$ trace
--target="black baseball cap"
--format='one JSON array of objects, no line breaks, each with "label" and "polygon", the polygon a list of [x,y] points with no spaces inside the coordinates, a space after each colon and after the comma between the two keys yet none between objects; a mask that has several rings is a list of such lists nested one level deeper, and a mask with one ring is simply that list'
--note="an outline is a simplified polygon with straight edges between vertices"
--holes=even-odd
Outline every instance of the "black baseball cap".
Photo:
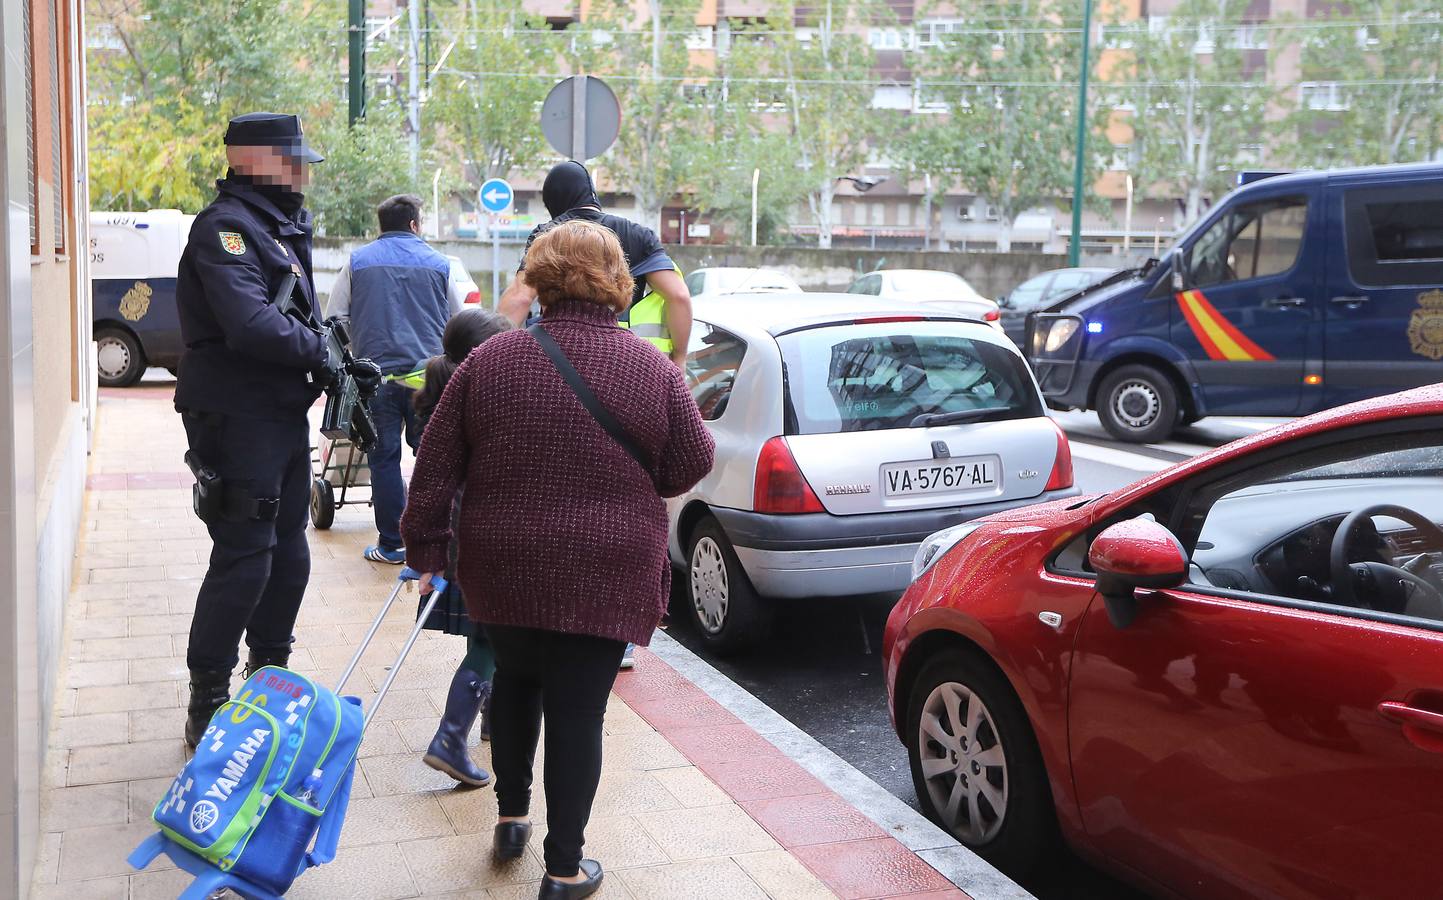
[{"label": "black baseball cap", "polygon": [[320,163],[325,159],[305,142],[299,117],[295,115],[265,112],[254,112],[232,118],[224,135],[224,143],[229,146],[273,146],[290,156],[311,163]]}]

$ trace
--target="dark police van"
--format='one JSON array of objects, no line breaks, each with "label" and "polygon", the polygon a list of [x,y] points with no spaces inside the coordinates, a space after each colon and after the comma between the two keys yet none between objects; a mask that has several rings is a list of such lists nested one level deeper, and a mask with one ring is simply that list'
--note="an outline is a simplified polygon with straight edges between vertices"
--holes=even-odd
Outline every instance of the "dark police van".
[{"label": "dark police van", "polygon": [[1227,196],[1183,234],[1162,258],[1118,273],[1030,317],[1025,347],[1049,405],[1061,409],[1095,409],[1107,430],[1122,441],[1147,442],[1165,439],[1175,428],[1212,414],[1294,416],[1443,379],[1443,164],[1377,167],[1278,175],[1249,182]]},{"label": "dark police van", "polygon": [[93,330],[99,383],[104,386],[129,386],[139,381],[148,365],[175,370],[183,351],[175,299],[178,264],[194,217],[175,210],[155,210],[146,212],[92,212],[90,219],[90,263],[93,305]]}]

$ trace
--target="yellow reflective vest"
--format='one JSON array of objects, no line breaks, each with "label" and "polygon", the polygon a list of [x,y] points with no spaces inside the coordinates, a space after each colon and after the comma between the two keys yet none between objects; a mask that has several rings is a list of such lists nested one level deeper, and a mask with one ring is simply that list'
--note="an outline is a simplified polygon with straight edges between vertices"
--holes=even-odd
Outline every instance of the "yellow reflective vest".
[{"label": "yellow reflective vest", "polygon": [[[643,297],[630,308],[627,320],[618,323],[651,343],[664,354],[670,356],[673,350],[673,341],[665,320],[665,301],[661,294],[650,288]],[[674,271],[681,275],[680,267],[674,267]]]}]

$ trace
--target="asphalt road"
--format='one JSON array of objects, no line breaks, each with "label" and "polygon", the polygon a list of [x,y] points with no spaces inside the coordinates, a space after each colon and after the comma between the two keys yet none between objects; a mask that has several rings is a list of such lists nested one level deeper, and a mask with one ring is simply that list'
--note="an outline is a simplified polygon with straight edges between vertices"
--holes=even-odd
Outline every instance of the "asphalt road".
[{"label": "asphalt road", "polygon": [[[821,599],[789,603],[778,611],[773,639],[744,656],[719,657],[707,650],[678,605],[669,630],[671,635],[905,802],[917,806],[906,755],[888,721],[880,653],[881,635],[895,597],[876,597],[848,600]],[[1280,419],[1207,419],[1177,433],[1166,443],[1133,446],[1111,440],[1092,413],[1056,413],[1072,442],[1076,482],[1084,493],[1111,491],[1176,462],[1285,421]],[[1025,885],[1044,900],[1126,900],[1143,896],[1072,857],[1052,867],[1052,877]]]}]

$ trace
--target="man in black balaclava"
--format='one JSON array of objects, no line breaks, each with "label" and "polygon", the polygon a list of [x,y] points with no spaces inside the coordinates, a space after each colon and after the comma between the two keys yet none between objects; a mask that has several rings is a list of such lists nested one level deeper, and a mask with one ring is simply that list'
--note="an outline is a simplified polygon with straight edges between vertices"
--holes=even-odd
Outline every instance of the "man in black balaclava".
[{"label": "man in black balaclava", "polygon": [[[191,692],[184,738],[194,748],[216,710],[229,699],[229,684],[243,633],[249,648],[246,674],[266,665],[285,666],[290,655],[293,627],[311,570],[306,535],[311,474],[307,412],[320,394],[327,353],[317,322],[311,255],[311,216],[302,206],[309,165],[323,159],[305,143],[297,116],[256,112],[232,119],[225,135],[229,172],[217,183],[218,197],[195,218],[179,267],[176,293],[181,335],[187,348],[179,363],[175,400],[189,440],[187,459],[198,479],[197,509],[213,541],[208,572],[198,591],[187,652]],[[283,314],[272,303],[291,274],[299,316]]]},{"label": "man in black balaclava", "polygon": [[[603,225],[615,233],[619,240],[636,284],[632,299],[633,306],[651,290],[664,299],[665,324],[670,340],[669,356],[679,367],[683,365],[692,325],[691,296],[680,274],[655,233],[649,228],[603,212],[589,172],[580,162],[568,161],[552,167],[543,184],[542,199],[553,219],[534,229],[527,240],[527,250],[538,235],[555,226],[574,219],[582,219]],[[525,281],[525,256],[524,252],[516,277],[500,299],[498,310],[519,325],[524,321],[537,293]]]}]

